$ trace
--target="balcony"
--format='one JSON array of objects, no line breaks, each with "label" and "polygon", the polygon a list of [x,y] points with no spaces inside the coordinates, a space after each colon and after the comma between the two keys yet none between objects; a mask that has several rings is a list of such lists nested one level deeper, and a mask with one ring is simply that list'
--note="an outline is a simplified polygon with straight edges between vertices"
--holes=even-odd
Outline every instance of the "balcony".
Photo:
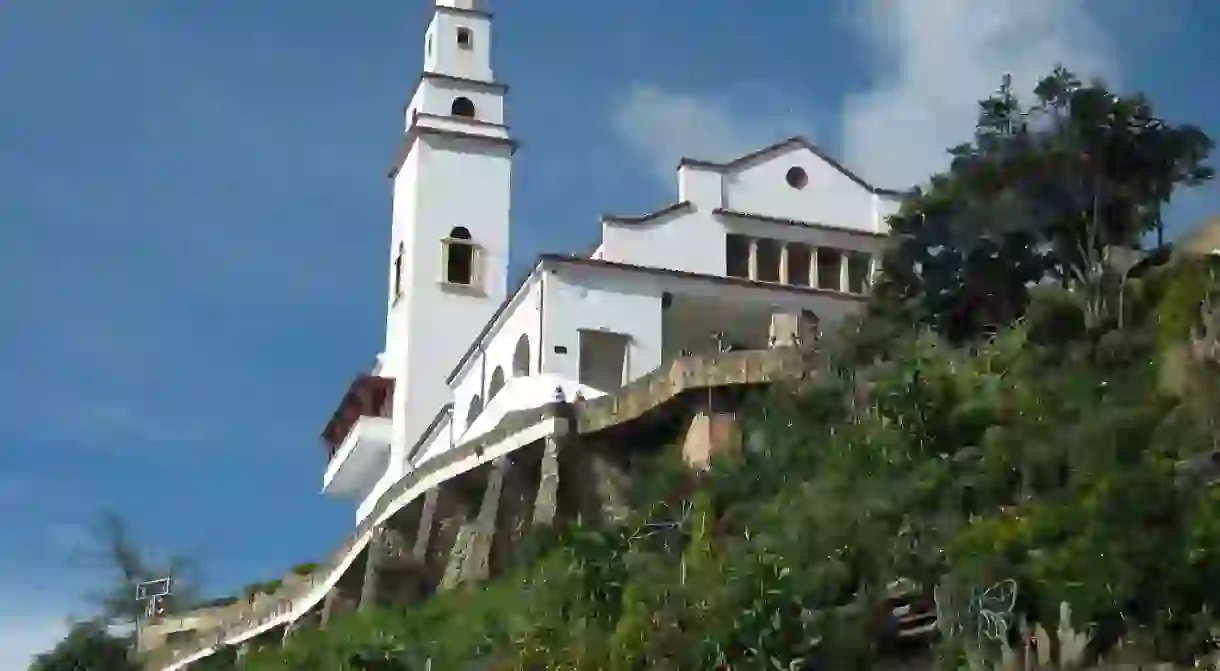
[{"label": "balcony", "polygon": [[361,496],[370,491],[388,468],[392,430],[391,410],[394,386],[394,380],[372,375],[361,375],[350,386],[321,435],[330,460],[323,481],[323,492],[340,496]]}]

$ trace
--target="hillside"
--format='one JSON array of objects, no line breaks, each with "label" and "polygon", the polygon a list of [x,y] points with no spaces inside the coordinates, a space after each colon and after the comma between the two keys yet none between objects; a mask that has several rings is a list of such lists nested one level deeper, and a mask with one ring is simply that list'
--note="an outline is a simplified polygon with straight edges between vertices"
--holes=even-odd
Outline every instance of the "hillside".
[{"label": "hillside", "polygon": [[1214,654],[1220,629],[1220,490],[1208,489],[1212,451],[1220,449],[1217,410],[1220,393],[1220,270],[1214,260],[1184,248],[1151,254],[1135,251],[1142,237],[1164,226],[1159,213],[1176,189],[1210,179],[1210,139],[1193,127],[1167,124],[1139,96],[1119,97],[1059,70],[1038,85],[1033,104],[1022,106],[1007,86],[983,104],[973,142],[953,150],[953,167],[911,198],[891,223],[896,239],[868,314],[820,342],[803,382],[772,387],[748,403],[742,451],[720,455],[707,471],[691,471],[671,448],[635,465],[627,516],[617,521],[574,520],[547,534],[530,536],[509,570],[487,584],[447,592],[409,610],[361,613],[293,634],[286,644],[249,653],[246,669],[832,669],[961,667],[992,668],[1000,659],[1031,659],[1014,668],[1074,668],[1100,659],[1190,664]]},{"label": "hillside", "polygon": [[[1196,127],[1167,123],[1140,95],[1120,96],[1059,69],[1040,82],[1027,105],[1005,83],[981,108],[971,141],[951,150],[952,166],[910,195],[889,224],[894,235],[866,313],[811,343],[782,383],[769,378],[736,410],[741,434],[705,468],[692,468],[671,436],[643,431],[599,445],[624,454],[629,483],[611,514],[573,514],[506,534],[521,541],[483,565],[477,580],[445,580],[446,589],[410,607],[400,584],[335,585],[331,593],[369,592],[383,608],[299,620],[242,640],[246,650],[207,654],[221,632],[208,630],[187,643],[202,656],[190,669],[445,671],[449,670],[974,669],[1150,668],[1220,668],[1220,487],[1220,373],[1220,258],[1214,250],[1217,224],[1147,252],[1141,243],[1164,232],[1162,213],[1177,193],[1211,179],[1211,139]],[[87,629],[38,661],[34,668],[115,668],[104,632]],[[415,566],[428,570],[468,564],[447,557]],[[441,549],[458,548],[459,529],[448,527]],[[280,589],[277,583],[253,589],[247,601]]]}]

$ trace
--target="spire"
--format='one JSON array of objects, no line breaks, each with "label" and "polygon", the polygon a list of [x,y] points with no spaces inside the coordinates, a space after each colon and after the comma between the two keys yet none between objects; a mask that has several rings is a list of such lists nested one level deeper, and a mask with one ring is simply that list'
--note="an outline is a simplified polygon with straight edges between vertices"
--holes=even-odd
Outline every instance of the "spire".
[{"label": "spire", "polygon": [[[508,87],[495,81],[491,56],[492,26],[491,15],[481,10],[484,4],[479,0],[435,0],[435,11],[426,31],[423,72],[406,110],[403,127],[408,130],[418,127],[443,127],[451,131],[460,126],[462,133],[488,137],[503,141],[509,140],[504,121],[504,97]],[[403,165],[397,157],[393,171]]]},{"label": "spire", "polygon": [[436,0],[434,16],[427,31],[424,70],[428,73],[488,82],[494,82],[490,59],[491,16],[482,9],[483,3],[479,0]]},{"label": "spire", "polygon": [[[410,449],[453,395],[448,382],[450,368],[465,352],[506,298],[511,201],[512,140],[504,123],[505,86],[496,82],[491,69],[492,21],[477,0],[437,0],[425,38],[424,67],[405,112],[404,129],[389,175],[393,180],[392,231],[386,272],[390,289],[387,302],[386,343],[381,376],[395,379],[388,481],[401,476],[409,466]],[[444,328],[437,328],[437,315],[444,315]]]}]

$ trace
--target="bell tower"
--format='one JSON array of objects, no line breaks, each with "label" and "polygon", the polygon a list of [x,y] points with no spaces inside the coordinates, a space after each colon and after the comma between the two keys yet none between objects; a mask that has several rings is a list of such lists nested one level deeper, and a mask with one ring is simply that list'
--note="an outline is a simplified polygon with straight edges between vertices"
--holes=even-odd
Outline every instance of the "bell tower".
[{"label": "bell tower", "polygon": [[434,17],[426,32],[424,70],[432,73],[480,81],[494,81],[490,59],[491,15],[480,8],[481,3],[474,0],[437,0]]},{"label": "bell tower", "polygon": [[445,379],[506,297],[509,242],[511,161],[516,146],[504,123],[504,103],[507,87],[495,80],[491,64],[492,19],[477,0],[436,0],[424,41],[423,70],[405,111],[404,132],[389,172],[393,187],[393,216],[388,275],[386,344],[379,374],[396,379],[393,406],[393,433],[389,469],[391,477],[405,472],[407,453],[451,396]]}]

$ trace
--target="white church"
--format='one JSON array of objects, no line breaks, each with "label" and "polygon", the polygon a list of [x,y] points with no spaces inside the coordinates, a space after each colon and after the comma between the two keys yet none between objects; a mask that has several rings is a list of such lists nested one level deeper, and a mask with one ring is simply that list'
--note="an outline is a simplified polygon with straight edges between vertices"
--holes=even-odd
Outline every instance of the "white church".
[{"label": "white church", "polygon": [[511,184],[515,141],[505,123],[506,86],[495,79],[492,66],[492,16],[475,0],[438,0],[425,39],[424,67],[404,115],[405,133],[389,173],[393,183],[393,217],[386,269],[386,342],[373,371],[357,379],[323,435],[332,452],[322,485],[327,494],[358,500],[357,522],[366,516],[383,491],[410,471],[488,430],[507,411],[550,403],[558,388],[588,397],[612,392],[681,354],[717,347],[764,348],[776,338],[772,316],[811,313],[828,325],[861,306],[887,233],[885,218],[898,208],[899,194],[870,184],[801,138],[790,138],[722,164],[684,157],[677,164],[675,201],[644,215],[603,217],[597,247],[584,255],[542,254],[524,279],[511,285],[507,276],[512,223]]},{"label": "white church", "polygon": [[551,440],[564,428],[546,417],[488,445],[506,414],[613,394],[679,357],[731,350],[761,350],[798,341],[815,324],[828,326],[863,307],[887,234],[886,217],[898,209],[901,194],[871,185],[802,138],[787,139],[724,163],[682,157],[676,164],[676,197],[649,214],[603,217],[596,246],[585,254],[543,254],[518,284],[508,279],[514,139],[505,123],[506,86],[495,79],[492,66],[492,17],[477,0],[437,0],[426,34],[423,69],[405,112],[403,138],[388,174],[393,181],[393,214],[385,274],[386,342],[374,368],[352,382],[322,434],[330,458],[321,483],[325,494],[355,503],[355,531],[321,569],[242,611],[216,614],[210,625],[199,612],[160,623],[156,638],[208,631],[185,646],[175,646],[149,668],[178,669],[227,647],[283,629],[321,606],[385,521],[450,480],[523,447]]}]

